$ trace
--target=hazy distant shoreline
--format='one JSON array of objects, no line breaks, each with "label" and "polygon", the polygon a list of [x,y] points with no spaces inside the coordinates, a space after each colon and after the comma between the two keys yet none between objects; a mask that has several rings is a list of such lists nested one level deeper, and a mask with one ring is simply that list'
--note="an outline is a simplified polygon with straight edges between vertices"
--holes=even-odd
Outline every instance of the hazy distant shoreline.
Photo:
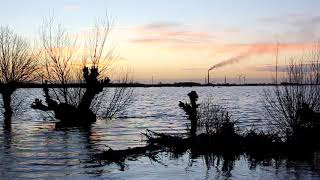
[{"label": "hazy distant shoreline", "polygon": [[[103,87],[202,87],[207,86],[211,87],[218,86],[273,86],[280,85],[284,86],[285,85],[289,85],[289,83],[282,83],[278,84],[270,83],[256,83],[236,84],[228,84],[230,83],[224,84],[204,84],[189,82],[181,82],[177,83],[173,83],[153,84],[131,83],[130,84],[112,83],[108,84]],[[68,84],[64,85],[60,84],[48,84],[46,85],[50,88],[59,88],[66,87],[70,88],[85,87],[85,84],[82,84],[77,83],[73,84]],[[18,87],[21,88],[43,88],[45,84],[37,83],[29,83],[27,84],[19,84]],[[310,85],[308,84],[298,84],[301,85]]]}]

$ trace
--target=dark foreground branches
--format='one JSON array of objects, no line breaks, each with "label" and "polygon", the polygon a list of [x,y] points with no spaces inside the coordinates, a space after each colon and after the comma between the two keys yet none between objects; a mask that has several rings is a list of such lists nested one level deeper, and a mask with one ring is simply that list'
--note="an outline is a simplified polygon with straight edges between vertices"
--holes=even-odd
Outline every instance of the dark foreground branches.
[{"label": "dark foreground branches", "polygon": [[97,78],[99,74],[97,67],[91,67],[91,69],[84,67],[83,70],[83,77],[85,81],[85,90],[83,95],[81,98],[80,103],[76,106],[66,103],[58,102],[51,98],[48,87],[44,86],[43,90],[45,95],[46,105],[45,105],[37,98],[31,106],[32,108],[41,110],[46,111],[53,111],[55,115],[55,118],[61,121],[57,123],[57,127],[72,127],[76,126],[89,127],[92,123],[96,121],[96,115],[90,108],[92,102],[96,95],[102,92],[104,85],[108,84],[110,80],[108,79],[101,81],[100,82]]},{"label": "dark foreground branches", "polygon": [[[191,122],[191,125],[195,125],[200,129],[205,127],[206,131],[201,133],[195,131],[187,136],[180,134],[173,135],[164,133],[160,133],[149,130],[143,134],[147,139],[147,145],[142,147],[123,149],[125,150],[114,150],[110,149],[102,153],[96,155],[94,159],[101,161],[105,161],[109,163],[115,163],[124,165],[126,159],[130,159],[130,157],[149,156],[149,158],[151,153],[154,160],[157,153],[162,152],[172,153],[172,157],[179,157],[189,151],[192,159],[201,156],[208,161],[208,165],[214,160],[224,159],[223,169],[228,169],[232,168],[232,162],[236,160],[240,155],[245,155],[252,163],[271,161],[272,159],[276,160],[305,160],[312,159],[313,153],[318,149],[319,141],[311,141],[309,136],[304,136],[304,141],[295,139],[286,138],[274,133],[267,133],[259,131],[254,128],[245,132],[238,131],[236,124],[224,110],[217,110],[215,105],[210,115],[202,115],[208,111],[192,111],[197,113],[196,120],[197,124]],[[185,110],[188,117],[195,117],[194,114],[190,115],[191,110],[182,106],[180,101],[180,106]],[[194,91],[191,93],[193,97],[197,97],[196,92]],[[197,98],[189,98],[195,100],[192,104],[196,104]],[[191,127],[192,131],[196,128]],[[206,120],[202,119],[206,116]],[[303,111],[304,109],[298,110]]]},{"label": "dark foreground branches", "polygon": [[[45,111],[53,111],[56,119],[61,120],[55,125],[58,127],[74,127],[79,126],[89,128],[92,123],[96,121],[96,117],[98,113],[100,117],[108,118],[112,118],[123,111],[130,102],[132,93],[131,88],[123,87],[115,88],[114,92],[102,88],[110,85],[110,80],[108,77],[112,75],[110,70],[114,59],[113,48],[109,48],[107,44],[111,27],[107,17],[101,19],[89,33],[90,34],[79,43],[74,36],[70,36],[66,30],[60,24],[55,21],[52,16],[44,20],[44,24],[40,31],[42,46],[41,51],[41,58],[43,58],[43,62],[40,74],[42,78],[46,82],[43,89],[45,98],[45,103],[43,103],[37,98],[32,105],[33,108]],[[125,78],[119,82],[125,84],[131,80],[126,73]],[[70,84],[79,84],[79,87],[70,87]],[[98,111],[104,106],[104,113]],[[53,86],[58,84],[58,87]]]},{"label": "dark foreground branches", "polygon": [[124,169],[126,160],[134,160],[141,156],[146,156],[150,158],[150,159],[154,161],[158,161],[157,155],[162,149],[162,147],[151,143],[147,145],[142,147],[138,147],[130,148],[122,150],[114,150],[111,148],[99,154],[94,155],[94,159],[100,161],[100,164],[103,159],[106,163],[115,163],[120,166],[123,171]]},{"label": "dark foreground branches", "polygon": [[0,93],[2,97],[3,102],[2,106],[4,110],[4,118],[5,126],[11,126],[11,119],[15,109],[20,107],[14,107],[14,93],[18,88],[20,84],[27,83],[35,79],[35,73],[37,69],[37,63],[38,59],[35,53],[32,52],[28,41],[12,31],[9,27],[0,27],[0,89]]}]

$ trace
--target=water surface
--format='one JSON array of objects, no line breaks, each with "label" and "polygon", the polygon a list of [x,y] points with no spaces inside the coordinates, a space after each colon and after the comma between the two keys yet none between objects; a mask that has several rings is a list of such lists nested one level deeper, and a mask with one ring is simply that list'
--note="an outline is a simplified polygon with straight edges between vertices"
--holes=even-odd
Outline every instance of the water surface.
[{"label": "water surface", "polygon": [[[0,177],[5,179],[48,178],[85,179],[89,178],[106,179],[234,179],[306,179],[319,178],[319,162],[317,158],[312,162],[295,162],[285,161],[253,162],[248,160],[244,155],[229,163],[231,169],[223,166],[227,163],[212,161],[212,166],[207,166],[205,157],[194,157],[190,159],[190,155],[187,151],[182,157],[176,158],[165,152],[158,155],[161,162],[155,162],[146,157],[141,157],[135,160],[128,160],[124,171],[116,164],[103,165],[90,161],[93,154],[109,148],[120,149],[145,145],[144,137],[140,134],[148,129],[160,132],[177,133],[185,133],[187,121],[183,112],[178,106],[178,101],[188,101],[187,93],[195,89],[200,97],[199,101],[205,100],[209,96],[218,104],[228,109],[241,128],[250,128],[253,124],[260,128],[266,128],[265,114],[263,110],[263,90],[267,87],[157,87],[155,88],[135,88],[133,104],[118,119],[112,120],[99,119],[92,127],[90,131],[76,128],[60,131],[55,130],[52,114],[28,108],[35,98],[43,98],[41,89],[30,89],[20,90],[17,94],[20,99],[24,98],[23,109],[18,116],[14,117],[11,129],[0,128]],[[1,117],[0,123],[3,124],[3,118]]]}]

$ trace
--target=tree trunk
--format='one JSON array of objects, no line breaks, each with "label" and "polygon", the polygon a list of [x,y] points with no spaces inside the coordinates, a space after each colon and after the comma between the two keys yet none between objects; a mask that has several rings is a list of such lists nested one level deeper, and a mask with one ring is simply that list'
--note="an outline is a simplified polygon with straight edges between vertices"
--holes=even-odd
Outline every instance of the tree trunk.
[{"label": "tree trunk", "polygon": [[13,93],[14,92],[10,92],[6,91],[8,92],[4,92],[2,93],[3,101],[3,105],[5,112],[4,111],[5,124],[11,124],[11,120],[13,112],[11,105],[11,97]]},{"label": "tree trunk", "polygon": [[95,96],[101,92],[102,92],[103,88],[103,81],[98,81],[99,72],[97,67],[92,67],[90,70],[88,67],[84,67],[83,70],[83,76],[85,80],[86,84],[86,90],[78,106],[79,109],[82,110],[89,110],[90,108],[90,106]]},{"label": "tree trunk", "polygon": [[89,110],[90,108],[90,106],[93,100],[97,93],[97,90],[94,88],[91,87],[87,88],[79,104],[78,108],[81,110]]}]

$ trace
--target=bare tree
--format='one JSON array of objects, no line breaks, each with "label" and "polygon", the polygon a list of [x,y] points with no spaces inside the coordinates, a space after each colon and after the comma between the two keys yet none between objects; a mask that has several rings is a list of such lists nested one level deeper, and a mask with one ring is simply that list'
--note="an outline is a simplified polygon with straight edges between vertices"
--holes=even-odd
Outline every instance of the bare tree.
[{"label": "bare tree", "polygon": [[[41,101],[37,99],[33,105],[34,109],[53,110],[56,118],[61,120],[61,125],[74,126],[87,126],[96,120],[96,112],[93,111],[104,101],[98,100],[105,94],[103,88],[109,84],[110,80],[107,75],[114,58],[113,48],[107,48],[107,41],[110,31],[110,23],[107,18],[103,21],[99,21],[96,25],[94,29],[90,29],[85,36],[79,38],[85,37],[84,42],[80,44],[77,39],[67,33],[59,24],[55,24],[52,17],[45,23],[41,33],[41,39],[43,46],[43,57],[45,58],[44,78],[51,84],[58,84],[60,88],[44,88],[47,106],[44,106]],[[120,99],[116,102],[121,102],[120,106],[127,102]],[[78,87],[71,88],[69,84],[76,84]],[[114,106],[119,106],[119,103],[114,103]],[[119,93],[113,95],[119,97]],[[126,93],[123,90],[120,94]]]},{"label": "bare tree", "polygon": [[37,68],[37,56],[32,53],[26,40],[16,34],[11,30],[7,27],[0,27],[0,92],[2,96],[3,100],[4,115],[6,123],[10,123],[13,112],[11,105],[13,93],[18,89],[19,84],[27,82],[33,80],[35,76],[33,76]]},{"label": "bare tree", "polygon": [[102,115],[102,117],[109,119],[116,118],[119,114],[123,113],[127,106],[128,106],[132,103],[133,99],[132,100],[133,92],[133,87],[130,87],[128,83],[132,82],[132,81],[129,76],[129,72],[125,73],[123,77],[119,77],[122,78],[118,80],[114,83],[117,83],[118,87],[108,88],[106,88],[103,92],[103,97],[96,102],[104,105]]},{"label": "bare tree", "polygon": [[76,45],[77,40],[71,37],[61,25],[55,23],[53,17],[45,20],[45,22],[41,30],[41,36],[43,61],[43,70],[42,74],[44,78],[48,83],[53,84],[59,84],[63,87],[59,88],[50,89],[50,94],[53,99],[54,100],[76,106],[76,101],[73,99],[76,98],[69,95],[73,93],[69,93],[70,89],[65,86],[66,85],[79,79],[82,80],[82,78],[77,67],[76,61],[74,62],[76,51]]},{"label": "bare tree", "polygon": [[265,91],[265,106],[271,121],[271,124],[277,132],[288,137],[298,136],[296,134],[305,134],[319,128],[320,126],[320,114],[319,116],[320,108],[320,50],[318,46],[309,53],[298,59],[292,58],[287,68],[286,74],[281,85],[277,84],[274,87],[271,91]]}]

